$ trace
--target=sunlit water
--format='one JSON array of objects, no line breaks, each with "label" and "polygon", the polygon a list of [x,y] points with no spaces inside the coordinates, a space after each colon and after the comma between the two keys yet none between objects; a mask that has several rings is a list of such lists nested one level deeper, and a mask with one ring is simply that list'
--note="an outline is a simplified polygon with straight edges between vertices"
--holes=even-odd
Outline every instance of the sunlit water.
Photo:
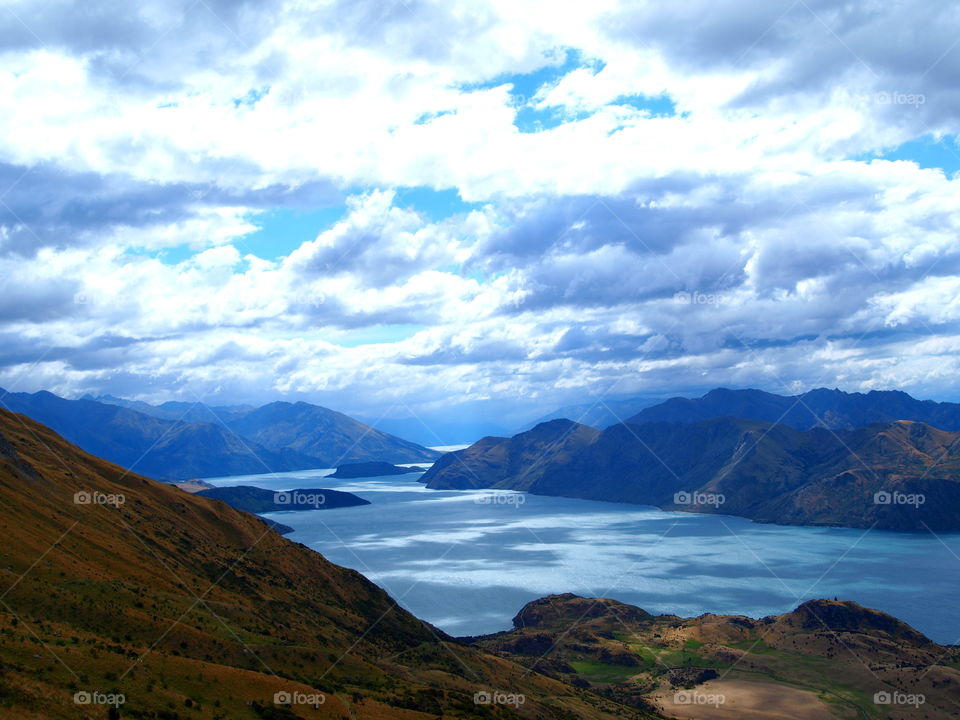
[{"label": "sunlit water", "polygon": [[325,478],[330,469],[210,480],[214,485],[252,485],[273,489],[321,487],[352,492],[372,502],[368,506],[328,510],[273,513],[270,517],[296,529],[286,537],[313,548],[337,564],[360,570],[416,615],[454,635],[482,634],[510,628],[513,615],[528,601],[553,593],[572,592],[580,595],[613,597],[653,612],[694,616],[705,612],[741,614],[756,617],[785,612],[810,598],[831,597],[854,600],[897,616],[941,643],[960,643],[960,534],[940,535],[766,525],[732,517],[663,512],[655,508],[582,500],[485,491],[433,491],[416,482],[420,475],[343,481]]}]

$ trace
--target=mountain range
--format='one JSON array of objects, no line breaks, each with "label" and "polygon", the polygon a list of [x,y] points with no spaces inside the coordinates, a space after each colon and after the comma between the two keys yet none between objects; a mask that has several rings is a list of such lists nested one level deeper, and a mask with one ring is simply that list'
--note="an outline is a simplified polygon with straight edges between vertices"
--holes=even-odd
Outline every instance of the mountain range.
[{"label": "mountain range", "polygon": [[440,453],[373,428],[336,411],[306,403],[275,402],[258,408],[239,406],[220,408],[197,404],[167,403],[159,407],[135,402],[118,403],[115,397],[108,403],[90,399],[69,400],[45,391],[34,393],[9,393],[0,389],[0,407],[28,416],[52,428],[73,443],[98,456],[156,479],[175,481],[193,478],[289,471],[327,467],[350,462],[378,461],[400,463],[433,461]]},{"label": "mountain range", "polygon": [[651,422],[680,422],[687,423],[721,417],[740,417],[787,425],[799,429],[822,427],[834,429],[852,429],[876,423],[888,423],[897,420],[919,421],[943,430],[960,430],[960,404],[916,399],[904,392],[895,390],[849,393],[836,389],[819,388],[794,396],[784,396],[753,389],[733,390],[719,387],[698,398],[675,397],[626,417],[625,422],[636,425]]},{"label": "mountain range", "polygon": [[420,479],[430,488],[486,488],[523,490],[538,494],[653,505],[664,509],[736,515],[763,522],[926,531],[960,530],[960,432],[943,431],[920,422],[898,421],[849,430],[832,430],[820,427],[800,431],[787,425],[740,418],[722,417],[689,423],[657,422],[620,424],[601,431],[567,420],[553,420],[512,438],[486,438],[463,450],[442,456]]},{"label": "mountain range", "polygon": [[660,398],[644,396],[624,397],[606,397],[602,396],[590,402],[564,406],[557,409],[533,421],[520,426],[513,434],[526,431],[541,423],[556,419],[571,419],[579,423],[602,429],[622,422],[626,418],[631,417],[643,409],[660,402]]},{"label": "mountain range", "polygon": [[921,421],[942,429],[960,430],[960,404],[916,399],[901,391],[891,390],[850,393],[835,389],[819,388],[797,395],[785,396],[754,389],[736,389],[716,388],[698,398],[674,397],[664,401],[653,396],[605,397],[586,403],[565,406],[520,427],[511,435],[528,430],[543,422],[555,419],[567,419],[601,429],[625,422],[636,424],[655,421],[688,422],[726,416],[742,417],[786,424],[799,429],[821,426],[837,429],[849,429],[877,422],[889,422],[900,419]]},{"label": "mountain range", "polygon": [[79,399],[120,406],[162,419],[175,420],[186,422],[208,422],[216,424],[229,421],[245,414],[254,409],[253,405],[212,406],[199,402],[168,401],[158,405],[153,405],[142,401],[130,400],[109,395],[95,396],[88,394]]}]

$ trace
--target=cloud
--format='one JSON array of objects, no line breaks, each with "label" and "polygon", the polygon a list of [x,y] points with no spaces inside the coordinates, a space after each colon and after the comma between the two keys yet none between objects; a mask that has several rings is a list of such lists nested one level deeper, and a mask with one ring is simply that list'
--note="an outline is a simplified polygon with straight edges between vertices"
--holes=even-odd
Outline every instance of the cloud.
[{"label": "cloud", "polygon": [[[295,396],[367,413],[401,406],[437,413],[453,402],[530,415],[604,391],[656,393],[738,384],[778,390],[822,382],[854,389],[899,385],[921,393],[960,395],[957,365],[958,181],[936,168],[869,158],[923,135],[954,137],[958,128],[959,13],[945,4],[790,2],[572,3],[546,8],[541,3],[337,2],[78,3],[62,0],[46,3],[8,2],[0,19],[0,85],[8,109],[0,118],[0,383],[79,394],[90,390],[162,399],[208,394],[228,402]],[[268,260],[251,251],[253,233],[292,246],[267,210],[313,213],[334,207],[342,211],[303,244]],[[470,205],[437,214],[422,201],[405,202],[399,188],[448,189]]]}]

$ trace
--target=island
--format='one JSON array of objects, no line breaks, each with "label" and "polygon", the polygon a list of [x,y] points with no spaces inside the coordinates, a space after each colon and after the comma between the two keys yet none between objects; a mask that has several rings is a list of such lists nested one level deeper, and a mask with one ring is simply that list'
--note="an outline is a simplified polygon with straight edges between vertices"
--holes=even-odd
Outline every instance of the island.
[{"label": "island", "polygon": [[193,493],[199,497],[205,497],[220,500],[234,508],[255,514],[294,510],[319,510],[369,505],[370,502],[351,493],[327,489],[298,489],[278,491],[249,486],[231,486],[214,488]]},{"label": "island", "polygon": [[425,472],[426,468],[420,467],[404,467],[385,462],[365,462],[344,464],[337,467],[335,472],[327,477],[342,479],[349,479],[388,476],[422,472]]}]

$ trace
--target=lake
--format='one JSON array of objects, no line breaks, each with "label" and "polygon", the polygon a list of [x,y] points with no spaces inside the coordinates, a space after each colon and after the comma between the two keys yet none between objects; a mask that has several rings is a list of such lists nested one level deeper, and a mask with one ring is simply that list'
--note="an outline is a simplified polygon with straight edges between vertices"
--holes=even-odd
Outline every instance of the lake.
[{"label": "lake", "polygon": [[649,507],[496,491],[434,491],[417,483],[420,474],[356,480],[326,479],[332,469],[208,479],[214,485],[251,485],[278,490],[319,487],[352,492],[372,502],[367,506],[327,510],[273,513],[268,516],[296,529],[286,537],[315,549],[334,563],[356,569],[389,592],[404,608],[453,635],[475,635],[509,629],[512,618],[525,603],[548,594],[570,592],[581,595],[611,597],[654,612],[693,616],[708,612],[759,617],[789,611],[807,599],[824,597],[848,599],[891,613],[941,643],[960,643],[960,534],[934,535],[756,524],[736,517],[668,512]]}]

